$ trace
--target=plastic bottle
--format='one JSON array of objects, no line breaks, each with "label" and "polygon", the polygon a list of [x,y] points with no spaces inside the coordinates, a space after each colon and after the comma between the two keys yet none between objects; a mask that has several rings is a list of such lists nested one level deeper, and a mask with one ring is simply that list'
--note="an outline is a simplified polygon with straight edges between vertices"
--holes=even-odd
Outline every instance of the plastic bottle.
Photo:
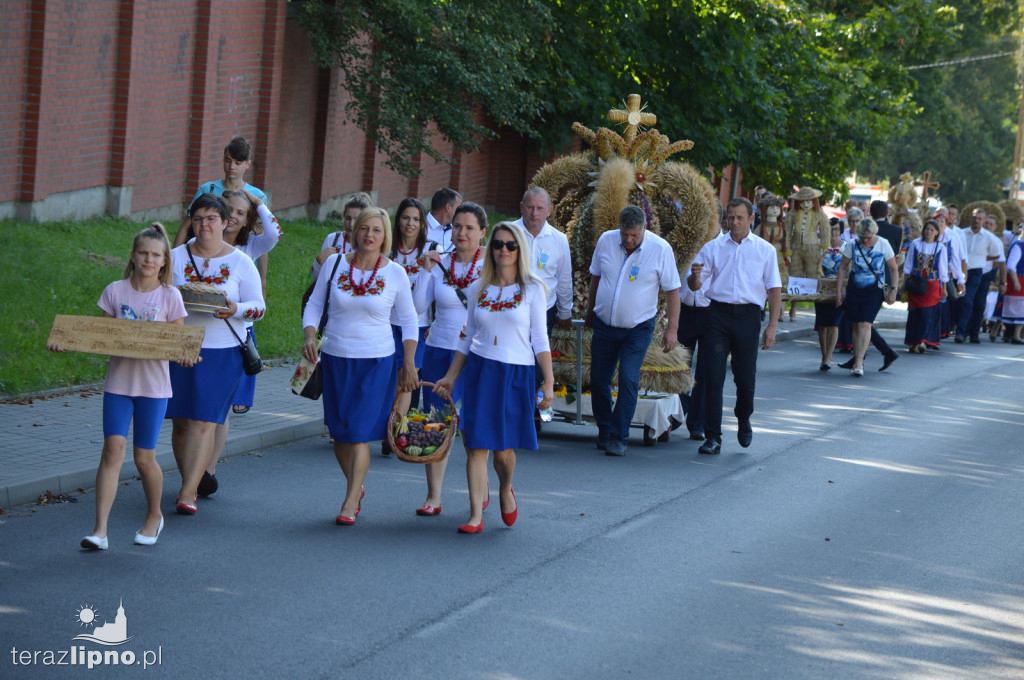
[{"label": "plastic bottle", "polygon": [[[553,409],[549,407],[550,408],[544,409],[538,409],[541,421],[546,423],[547,422],[551,422],[553,418]],[[538,405],[543,401],[544,395],[543,391],[537,391],[537,403]]]}]

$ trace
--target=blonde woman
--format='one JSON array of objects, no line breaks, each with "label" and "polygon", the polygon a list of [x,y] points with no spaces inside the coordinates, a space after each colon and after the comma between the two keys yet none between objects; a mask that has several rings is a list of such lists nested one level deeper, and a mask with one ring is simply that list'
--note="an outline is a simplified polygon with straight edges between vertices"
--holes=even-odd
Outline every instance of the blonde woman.
[{"label": "blonde woman", "polygon": [[[483,531],[482,511],[487,492],[487,454],[494,450],[493,465],[498,477],[502,521],[511,527],[518,518],[518,505],[511,485],[516,462],[514,448],[538,449],[533,413],[536,405],[547,409],[553,400],[553,374],[546,328],[547,286],[533,273],[527,238],[522,228],[507,221],[496,225],[488,242],[480,280],[466,291],[469,304],[465,337],[461,341],[446,375],[435,384],[434,391],[442,396],[450,394],[456,381],[462,376],[464,403],[462,416],[463,436],[467,452],[467,476],[470,499],[470,519],[457,529],[461,533],[474,534]],[[543,375],[541,390],[535,398],[535,363],[540,365]]]}]

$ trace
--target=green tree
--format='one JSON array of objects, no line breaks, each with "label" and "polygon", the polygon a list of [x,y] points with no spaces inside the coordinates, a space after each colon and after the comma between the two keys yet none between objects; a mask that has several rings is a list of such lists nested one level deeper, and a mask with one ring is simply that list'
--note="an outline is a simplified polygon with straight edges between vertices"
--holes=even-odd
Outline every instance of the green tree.
[{"label": "green tree", "polygon": [[469,151],[477,147],[482,139],[495,136],[495,128],[505,126],[523,134],[530,134],[540,106],[530,84],[529,64],[533,63],[536,40],[547,20],[546,5],[538,0],[504,0],[500,2],[460,2],[452,0],[345,0],[335,3],[322,0],[310,0],[301,6],[300,21],[309,34],[316,62],[323,67],[338,67],[342,85],[350,96],[345,108],[354,123],[370,137],[390,168],[409,177],[416,174],[417,162],[422,153],[437,161],[447,160],[434,148],[435,134],[452,143],[457,151]]}]

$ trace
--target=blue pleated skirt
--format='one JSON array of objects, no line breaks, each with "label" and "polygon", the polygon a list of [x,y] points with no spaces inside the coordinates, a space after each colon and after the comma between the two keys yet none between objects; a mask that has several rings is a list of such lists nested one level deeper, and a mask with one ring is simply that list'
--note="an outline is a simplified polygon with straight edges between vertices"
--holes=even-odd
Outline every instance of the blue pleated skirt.
[{"label": "blue pleated skirt", "polygon": [[507,364],[484,358],[470,352],[460,379],[463,383],[464,397],[461,422],[465,446],[469,448],[490,450],[523,449],[537,450],[538,446],[534,419],[535,403],[535,365]]},{"label": "blue pleated skirt", "polygon": [[[448,350],[434,347],[426,346],[420,376],[422,381],[435,383],[445,376],[456,354],[455,350]],[[424,401],[423,410],[429,412],[431,406],[441,410],[448,404],[447,400],[440,398],[432,392],[432,387],[423,387]],[[463,399],[463,392],[464,379],[461,375],[455,382],[451,397],[453,402],[458,406]]]},{"label": "blue pleated skirt", "polygon": [[223,424],[244,371],[241,353],[238,347],[216,349],[202,348],[200,352],[201,361],[191,368],[184,368],[174,362],[169,362],[170,376],[173,395],[168,402],[165,418],[182,418]]},{"label": "blue pleated skirt", "polygon": [[[401,367],[404,360],[403,344],[400,326],[391,325],[395,344],[395,357],[398,367]],[[421,368],[423,360],[426,334],[430,327],[421,327],[419,330],[418,339],[414,360],[416,368]]]},{"label": "blue pleated skirt", "polygon": [[395,396],[397,373],[394,355],[378,358],[342,358],[321,352],[322,369],[324,421],[334,441],[342,443],[362,443],[380,440],[386,437],[386,425]]}]

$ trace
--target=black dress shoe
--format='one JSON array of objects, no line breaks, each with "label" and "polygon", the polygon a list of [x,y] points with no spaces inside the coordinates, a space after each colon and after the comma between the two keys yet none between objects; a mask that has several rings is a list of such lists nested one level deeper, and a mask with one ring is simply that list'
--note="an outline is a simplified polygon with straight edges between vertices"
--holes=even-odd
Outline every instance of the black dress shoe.
[{"label": "black dress shoe", "polygon": [[888,355],[884,358],[883,365],[878,369],[880,372],[885,370],[895,361],[899,358],[899,354],[893,353]]},{"label": "black dress shoe", "polygon": [[839,364],[838,363],[838,367],[842,369],[852,369],[854,364],[854,358],[852,358],[847,361]]},{"label": "black dress shoe", "polygon": [[703,432],[698,430],[692,430],[689,434],[689,439],[696,441],[704,441],[705,437]]},{"label": "black dress shoe", "polygon": [[608,438],[603,439],[599,437],[596,441],[596,448],[603,451],[608,449]]},{"label": "black dress shoe", "polygon": [[721,446],[721,442],[720,438],[708,437],[697,451],[701,454],[705,454],[712,455],[720,453]]},{"label": "black dress shoe", "polygon": [[738,441],[741,447],[745,448],[749,447],[752,441],[752,427],[749,419],[739,421],[737,436]]},{"label": "black dress shoe", "polygon": [[211,475],[208,471],[204,471],[203,476],[198,485],[197,490],[197,495],[201,497],[208,497],[216,493],[219,487],[218,481],[215,475]]},{"label": "black dress shoe", "polygon": [[971,344],[980,344],[980,338],[976,336],[972,336],[969,340]]},{"label": "black dress shoe", "polygon": [[957,344],[962,344],[966,341],[964,337],[960,335],[956,335],[954,338],[954,342]]}]

